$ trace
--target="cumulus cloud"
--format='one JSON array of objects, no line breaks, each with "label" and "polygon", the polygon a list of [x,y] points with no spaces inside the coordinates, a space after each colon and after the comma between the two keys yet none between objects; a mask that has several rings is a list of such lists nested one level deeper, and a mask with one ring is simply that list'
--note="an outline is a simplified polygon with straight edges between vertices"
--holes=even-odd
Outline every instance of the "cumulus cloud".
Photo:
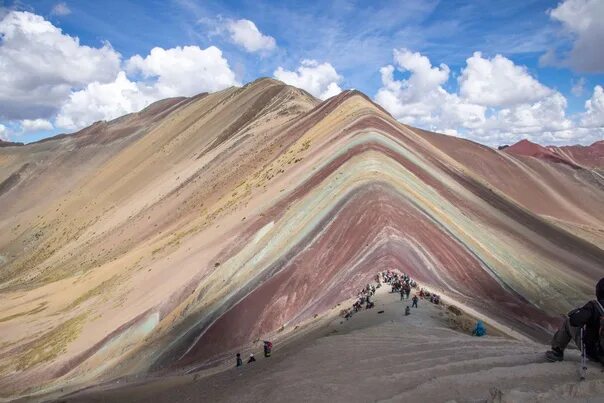
[{"label": "cumulus cloud", "polygon": [[404,87],[415,97],[419,97],[423,92],[435,90],[445,83],[449,79],[450,69],[446,64],[442,64],[438,67],[433,67],[429,59],[418,52],[412,52],[406,49],[396,50],[394,50],[394,60],[400,70],[404,72],[407,71],[411,73],[410,79],[404,81]]},{"label": "cumulus cloud", "polygon": [[60,2],[56,4],[55,4],[52,9],[51,11],[51,15],[62,16],[63,16],[71,14],[71,10],[65,2]]},{"label": "cumulus cloud", "polygon": [[377,102],[389,111],[399,120],[405,123],[437,131],[457,132],[457,127],[466,127],[471,128],[479,126],[484,123],[486,110],[484,106],[464,102],[459,96],[447,92],[442,86],[449,80],[450,68],[444,64],[434,68],[428,58],[417,52],[412,52],[406,49],[394,50],[394,60],[397,68],[401,73],[410,74],[407,79],[398,80],[394,78],[395,67],[391,65],[386,66],[381,69],[382,86],[378,91],[375,98]]},{"label": "cumulus cloud", "polygon": [[559,57],[553,48],[541,57],[541,62],[544,64],[568,66],[578,71],[591,72],[604,72],[604,52],[596,51],[602,47],[602,38],[604,38],[604,24],[602,24],[602,16],[604,16],[604,0],[564,0],[555,8],[547,12],[551,18],[561,23],[565,33],[571,38],[572,44],[570,51],[564,53]]},{"label": "cumulus cloud", "polygon": [[486,59],[482,57],[481,52],[476,52],[466,60],[466,66],[459,77],[460,95],[470,102],[481,105],[495,107],[509,106],[521,103],[528,103],[537,101],[551,94],[553,92],[530,75],[525,67],[516,65],[510,60],[498,54],[493,59]]},{"label": "cumulus cloud", "polygon": [[33,132],[53,130],[53,126],[51,122],[45,119],[25,119],[20,122],[21,129],[25,132]]},{"label": "cumulus cloud", "polygon": [[331,64],[326,62],[320,64],[315,60],[303,60],[298,68],[294,71],[288,71],[279,66],[273,74],[275,78],[291,85],[304,89],[316,97],[322,99],[326,99],[338,94],[342,91],[338,83],[343,79]]},{"label": "cumulus cloud", "polygon": [[262,34],[251,20],[244,19],[238,20],[227,20],[225,26],[226,30],[228,31],[233,42],[243,47],[246,51],[250,52],[271,51],[276,47],[276,42],[274,38],[270,36]]},{"label": "cumulus cloud", "polygon": [[[13,122],[17,133],[51,130],[53,118],[56,127],[73,130],[81,128],[98,120],[107,120],[138,110],[159,99],[177,96],[191,96],[201,92],[214,92],[239,83],[220,49],[213,46],[203,49],[197,46],[189,46],[166,49],[156,47],[146,56],[136,55],[125,61],[107,42],[96,48],[80,44],[79,39],[66,34],[41,16],[29,12],[9,11],[0,15],[0,119]],[[70,10],[65,2],[55,4],[52,15],[65,15]]]},{"label": "cumulus cloud", "polygon": [[0,124],[0,140],[8,141],[8,135],[6,126],[5,126],[2,124]]},{"label": "cumulus cloud", "polygon": [[120,55],[107,42],[98,48],[81,45],[78,38],[67,35],[40,16],[28,12],[10,11],[0,18],[0,89],[0,118],[9,119],[25,119],[48,118],[54,114],[63,101],[68,98],[72,88],[82,86],[92,81],[107,82],[113,81],[120,67]]},{"label": "cumulus cloud", "polygon": [[591,127],[595,128],[599,127],[601,130],[604,126],[604,91],[602,85],[596,85],[594,88],[593,94],[591,98],[585,102],[585,112],[582,116],[582,124],[587,127]]},{"label": "cumulus cloud", "polygon": [[[213,92],[235,85],[239,85],[220,49],[212,46],[206,49],[202,49],[196,46],[187,46],[165,49],[156,47],[145,57],[138,55],[133,56],[125,63],[126,71],[120,71],[114,81],[108,83],[92,82],[82,89],[71,93],[67,102],[63,104],[57,115],[55,123],[57,127],[73,130],[84,127],[96,121],[113,119],[122,115],[140,110],[157,100],[178,96],[191,96],[203,92]],[[133,75],[140,75],[141,80],[135,82],[128,77],[127,72]]]},{"label": "cumulus cloud", "polygon": [[516,141],[526,137],[538,140],[540,136],[550,141],[564,141],[568,139],[569,134],[567,131],[572,128],[572,123],[566,116],[565,112],[567,105],[566,98],[557,92],[532,103],[526,102],[520,103],[511,107],[495,110],[484,126],[480,134],[487,135],[490,133],[509,135],[510,140]]},{"label": "cumulus cloud", "polygon": [[176,96],[191,96],[203,92],[213,92],[238,84],[234,73],[230,68],[228,62],[223,56],[221,50],[214,46],[202,49],[197,46],[186,46],[167,49],[157,47],[152,49],[149,55],[143,58],[139,55],[132,56],[126,63],[126,71],[131,74],[141,73],[143,78],[151,82],[151,87],[150,91],[157,99]]},{"label": "cumulus cloud", "polygon": [[100,120],[109,120],[134,111],[142,109],[155,99],[150,96],[145,96],[141,91],[138,85],[127,78],[123,71],[118,73],[117,77],[114,82],[106,83],[92,82],[83,89],[72,93],[67,101],[61,108],[55,120],[55,126],[66,129],[78,129]]},{"label": "cumulus cloud", "polygon": [[[458,78],[459,92],[449,92],[443,87],[449,79],[450,68],[443,64],[435,68],[426,56],[403,49],[393,51],[395,66],[389,65],[381,69],[382,85],[374,99],[402,122],[427,129],[465,137],[481,142],[494,145],[513,142],[525,138],[546,143],[590,142],[598,135],[599,131],[588,130],[566,115],[567,101],[563,95],[544,85],[530,75],[526,68],[515,65],[511,60],[499,55],[487,60],[478,51],[466,60],[466,65]],[[594,127],[601,123],[599,117],[604,116],[604,99],[601,87],[594,90],[594,96],[586,104],[586,111],[582,120]],[[398,81],[394,76],[395,69],[408,77]]]}]

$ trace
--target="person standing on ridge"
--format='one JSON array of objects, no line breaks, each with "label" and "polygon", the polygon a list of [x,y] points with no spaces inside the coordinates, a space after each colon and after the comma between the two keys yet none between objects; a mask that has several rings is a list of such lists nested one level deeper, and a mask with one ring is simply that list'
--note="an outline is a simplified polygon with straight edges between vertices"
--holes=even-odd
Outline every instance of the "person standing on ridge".
[{"label": "person standing on ridge", "polygon": [[269,357],[271,356],[272,348],[272,343],[269,341],[264,341],[264,355],[265,357]]},{"label": "person standing on ridge", "polygon": [[237,353],[236,356],[236,367],[239,367],[243,365],[243,361],[242,361],[240,353]]},{"label": "person standing on ridge", "polygon": [[412,307],[417,308],[418,308],[418,297],[419,296],[415,295],[414,296],[412,299]]},{"label": "person standing on ridge", "polygon": [[571,340],[574,340],[577,346],[581,346],[581,328],[585,327],[583,338],[586,356],[589,360],[599,362],[604,365],[604,277],[596,284],[596,300],[590,301],[580,308],[577,308],[569,312],[562,325],[554,335],[551,343],[552,349],[545,354],[547,360],[551,362],[563,361],[564,357],[564,351]]}]

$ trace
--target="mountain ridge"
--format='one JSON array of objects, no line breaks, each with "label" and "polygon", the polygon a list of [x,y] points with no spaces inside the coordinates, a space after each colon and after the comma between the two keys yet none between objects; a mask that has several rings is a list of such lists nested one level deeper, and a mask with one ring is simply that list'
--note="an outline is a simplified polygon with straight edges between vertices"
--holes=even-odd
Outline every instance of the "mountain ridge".
[{"label": "mountain ridge", "polygon": [[[559,315],[591,292],[591,281],[603,272],[598,264],[604,257],[604,224],[599,212],[604,201],[604,180],[595,172],[497,151],[474,143],[404,126],[359,91],[346,91],[323,102],[298,89],[267,78],[249,84],[179,102],[150,116],[138,115],[104,125],[109,141],[99,143],[70,139],[0,149],[0,184],[18,172],[0,195],[0,303],[4,307],[0,313],[0,388],[13,397],[25,392],[20,385],[31,384],[30,393],[102,382],[116,377],[166,371],[179,371],[225,354],[266,335],[275,336],[351,297],[380,270],[397,267],[460,303],[481,312],[502,328],[508,327],[539,341],[547,338]],[[50,355],[31,355],[49,345],[54,346]]]}]

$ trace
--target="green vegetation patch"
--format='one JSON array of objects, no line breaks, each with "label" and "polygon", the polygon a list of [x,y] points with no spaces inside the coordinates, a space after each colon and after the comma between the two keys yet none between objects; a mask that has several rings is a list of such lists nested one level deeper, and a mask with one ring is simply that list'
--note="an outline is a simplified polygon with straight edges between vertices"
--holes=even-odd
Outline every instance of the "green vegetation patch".
[{"label": "green vegetation patch", "polygon": [[97,286],[89,290],[83,294],[66,307],[67,310],[74,308],[80,305],[89,299],[99,296],[107,297],[107,294],[118,285],[121,279],[121,276],[116,274],[107,280],[104,281]]},{"label": "green vegetation patch", "polygon": [[21,316],[31,315],[42,311],[46,309],[47,307],[47,302],[42,302],[44,303],[41,303],[35,308],[29,311],[22,312],[1,318],[0,319],[0,323],[3,322],[11,320]]},{"label": "green vegetation patch", "polygon": [[15,358],[14,364],[17,370],[22,371],[45,362],[51,361],[67,350],[68,344],[75,340],[80,333],[86,319],[87,314],[82,314],[64,322],[59,326],[43,335],[33,342],[31,344],[27,350]]}]

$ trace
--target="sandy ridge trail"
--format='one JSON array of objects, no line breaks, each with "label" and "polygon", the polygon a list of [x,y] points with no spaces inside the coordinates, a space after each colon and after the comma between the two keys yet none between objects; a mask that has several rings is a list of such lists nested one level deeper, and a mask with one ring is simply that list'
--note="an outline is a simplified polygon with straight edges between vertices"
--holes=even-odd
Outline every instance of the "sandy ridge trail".
[{"label": "sandy ridge trail", "polygon": [[197,373],[129,384],[110,384],[76,393],[56,401],[67,402],[103,402],[116,401],[145,402],[151,399],[155,402],[192,401],[207,402],[291,402],[308,401],[345,402],[456,401],[460,402],[479,401],[499,402],[528,401],[604,401],[604,375],[598,367],[590,365],[586,382],[578,383],[577,366],[579,358],[577,351],[568,351],[564,363],[546,363],[542,357],[547,346],[529,341],[517,341],[494,330],[487,324],[490,335],[482,338],[471,337],[467,329],[473,320],[466,315],[456,316],[446,308],[422,300],[410,316],[404,316],[404,308],[411,301],[400,301],[398,294],[390,294],[388,286],[379,289],[375,296],[376,308],[359,312],[347,321],[340,318],[323,318],[323,326],[288,344],[277,344],[272,358],[264,359],[256,347],[257,362],[238,368],[231,368],[205,377]]}]

